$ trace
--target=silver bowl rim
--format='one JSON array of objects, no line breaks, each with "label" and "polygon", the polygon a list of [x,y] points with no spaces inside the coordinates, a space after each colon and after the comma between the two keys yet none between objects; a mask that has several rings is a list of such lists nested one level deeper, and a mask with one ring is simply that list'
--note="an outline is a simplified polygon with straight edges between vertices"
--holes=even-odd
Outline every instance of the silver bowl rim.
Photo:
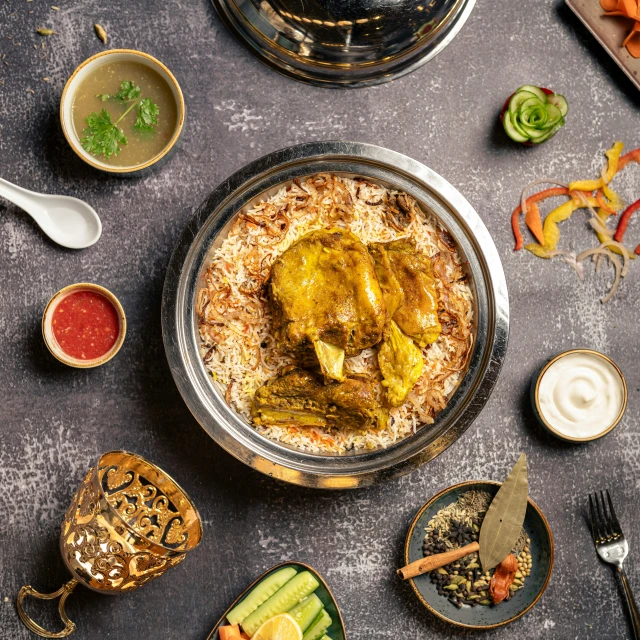
[{"label": "silver bowl rim", "polygon": [[[471,205],[452,185],[426,166],[402,154],[374,145],[355,142],[328,141],[298,144],[266,155],[248,164],[225,180],[209,195],[192,216],[178,242],[167,269],[163,293],[161,315],[164,346],[171,372],[184,401],[199,424],[220,446],[237,459],[265,474],[298,485],[323,488],[357,488],[406,474],[437,456],[457,440],[472,423],[485,405],[497,381],[506,353],[509,330],[509,307],[506,280],[498,252],[486,227]],[[303,452],[261,436],[229,407],[215,390],[200,358],[194,302],[199,280],[212,244],[226,225],[244,206],[253,203],[268,190],[293,179],[323,171],[366,176],[406,191],[428,206],[452,233],[468,262],[475,288],[477,316],[477,332],[474,348],[466,374],[447,406],[431,425],[387,448],[365,453],[338,455],[321,455]]]},{"label": "silver bowl rim", "polygon": [[249,23],[242,14],[228,5],[234,0],[211,0],[220,19],[238,42],[264,65],[289,78],[312,85],[333,88],[361,88],[385,83],[412,72],[438,55],[457,35],[472,13],[476,0],[459,0],[447,18],[444,28],[433,38],[387,59],[381,60],[374,65],[361,66],[355,65],[345,69],[338,66],[313,65],[298,56],[286,56],[267,38]]}]

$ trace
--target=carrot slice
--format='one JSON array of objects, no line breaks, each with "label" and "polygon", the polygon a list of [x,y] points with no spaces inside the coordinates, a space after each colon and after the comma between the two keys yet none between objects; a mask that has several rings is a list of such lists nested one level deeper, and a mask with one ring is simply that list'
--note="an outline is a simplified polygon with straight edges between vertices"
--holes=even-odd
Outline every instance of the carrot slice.
[{"label": "carrot slice", "polygon": [[[564,187],[554,187],[542,191],[532,195],[526,201],[527,209],[530,204],[534,204],[550,197],[565,195],[569,195],[569,190]],[[514,249],[516,252],[524,247],[524,239],[520,227],[519,217],[522,212],[522,207],[520,203],[513,212],[511,217],[512,229],[516,243]]]},{"label": "carrot slice", "polygon": [[623,46],[627,48],[629,54],[635,58],[640,58],[640,6],[638,0],[600,0],[601,7],[606,11],[605,16],[617,16],[629,18],[635,21],[633,26],[630,32],[623,42]]},{"label": "carrot slice", "polygon": [[622,46],[625,46],[632,57],[636,58],[640,58],[640,21],[637,20],[634,25],[632,30],[624,41]]},{"label": "carrot slice", "polygon": [[626,16],[631,18],[635,18],[637,11],[638,6],[636,0],[618,0],[617,10],[623,12]]},{"label": "carrot slice", "polygon": [[231,640],[234,638],[240,638],[239,624],[229,625],[219,627],[218,631],[220,640]]},{"label": "carrot slice", "polygon": [[540,244],[544,244],[544,240],[543,227],[538,204],[532,203],[527,205],[527,211],[525,217],[525,223],[534,236]]}]

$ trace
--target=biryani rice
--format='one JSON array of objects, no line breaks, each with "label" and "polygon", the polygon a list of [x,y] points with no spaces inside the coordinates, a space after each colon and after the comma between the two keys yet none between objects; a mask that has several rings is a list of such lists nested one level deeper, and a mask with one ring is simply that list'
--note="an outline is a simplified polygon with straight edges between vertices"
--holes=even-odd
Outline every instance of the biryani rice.
[{"label": "biryani rice", "polygon": [[[473,344],[473,296],[463,271],[462,259],[446,231],[435,218],[415,205],[409,226],[400,225],[388,213],[394,209],[388,206],[400,192],[387,189],[362,178],[355,179],[319,174],[283,187],[273,196],[238,216],[228,235],[214,254],[205,275],[206,286],[199,291],[197,309],[200,319],[201,355],[214,383],[229,405],[251,424],[251,403],[256,390],[285,366],[296,363],[294,357],[278,346],[272,333],[270,307],[264,296],[264,287],[271,265],[291,244],[313,230],[337,226],[347,228],[364,243],[385,242],[410,237],[418,249],[433,260],[440,301],[439,311],[443,332],[436,342],[422,350],[425,369],[403,406],[391,409],[388,424],[384,429],[359,433],[348,430],[313,427],[253,425],[264,436],[309,452],[334,454],[354,450],[384,448],[414,433],[421,425],[433,423],[436,414],[442,410],[460,382]],[[375,381],[381,401],[383,394],[375,347],[345,361],[347,371],[368,374]]]}]

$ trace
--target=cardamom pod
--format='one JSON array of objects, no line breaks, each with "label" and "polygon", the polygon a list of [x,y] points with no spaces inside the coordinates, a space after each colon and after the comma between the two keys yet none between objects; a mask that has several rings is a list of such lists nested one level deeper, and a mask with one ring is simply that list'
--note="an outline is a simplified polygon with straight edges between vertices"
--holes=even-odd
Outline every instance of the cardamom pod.
[{"label": "cardamom pod", "polygon": [[453,583],[442,587],[446,590],[453,591],[458,590],[458,584]]},{"label": "cardamom pod", "polygon": [[40,27],[39,26],[36,30],[37,33],[42,36],[50,36],[58,33],[51,29]]},{"label": "cardamom pod", "polygon": [[108,38],[107,34],[105,30],[102,26],[98,24],[94,24],[94,29],[97,36],[104,44],[107,44],[107,38]]}]

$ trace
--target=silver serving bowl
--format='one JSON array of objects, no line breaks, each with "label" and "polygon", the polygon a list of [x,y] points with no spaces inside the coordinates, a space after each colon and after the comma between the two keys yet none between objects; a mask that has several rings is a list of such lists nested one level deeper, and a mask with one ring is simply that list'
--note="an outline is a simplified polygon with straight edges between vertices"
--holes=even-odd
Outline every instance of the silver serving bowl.
[{"label": "silver serving bowl", "polygon": [[[407,473],[440,454],[464,433],[485,405],[495,384],[506,353],[509,322],[508,298],[505,277],[495,244],[479,216],[459,192],[438,175],[423,165],[401,154],[372,145],[347,142],[314,142],[286,148],[252,162],[219,185],[200,206],[183,232],[168,267],[162,301],[163,338],[168,361],[177,386],[193,415],[210,436],[228,452],[246,464],[266,474],[295,484],[326,488],[350,488],[368,485]],[[196,298],[213,251],[219,246],[239,212],[246,211],[259,201],[275,193],[281,185],[320,172],[327,172],[352,177],[357,175],[409,193],[447,227],[468,264],[468,277],[475,296],[475,343],[466,374],[444,410],[437,416],[434,424],[419,428],[417,433],[385,449],[336,455],[306,453],[262,436],[228,405],[204,368],[199,352],[198,318],[195,309]]]},{"label": "silver serving bowl", "polygon": [[472,11],[476,0],[212,0],[222,20],[243,45],[263,62],[285,75],[317,85],[353,87],[385,82],[411,71],[435,56],[454,38]]}]

